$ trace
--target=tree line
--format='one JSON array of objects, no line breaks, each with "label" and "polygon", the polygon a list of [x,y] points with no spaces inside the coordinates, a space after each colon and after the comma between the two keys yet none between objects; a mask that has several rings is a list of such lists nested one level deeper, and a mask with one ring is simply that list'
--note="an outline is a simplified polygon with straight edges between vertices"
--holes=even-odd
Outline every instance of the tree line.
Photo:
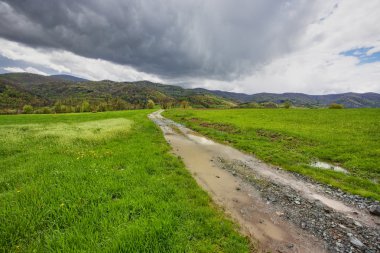
[{"label": "tree line", "polygon": [[173,107],[190,108],[190,103],[187,101],[183,101],[179,102],[169,98],[166,98],[159,101],[157,103],[151,99],[149,99],[143,103],[130,103],[120,98],[113,98],[102,101],[91,101],[89,100],[77,101],[69,99],[67,100],[58,100],[51,106],[35,107],[29,104],[25,104],[21,109],[14,109],[8,112],[3,110],[3,113],[8,114],[24,113],[25,114],[40,114],[63,113],[71,113],[94,112],[98,112],[113,111],[124,110],[147,109],[152,109],[156,107],[159,107],[163,109],[169,109]]}]

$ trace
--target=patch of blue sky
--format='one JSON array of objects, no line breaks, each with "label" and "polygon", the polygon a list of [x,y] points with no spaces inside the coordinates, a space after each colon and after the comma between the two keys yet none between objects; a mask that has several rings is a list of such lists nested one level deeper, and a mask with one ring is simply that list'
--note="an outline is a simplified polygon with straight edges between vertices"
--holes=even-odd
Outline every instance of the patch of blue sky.
[{"label": "patch of blue sky", "polygon": [[39,65],[30,63],[20,60],[15,60],[7,58],[1,55],[0,56],[0,74],[10,72],[5,69],[8,68],[18,68],[25,69],[28,67],[32,67],[36,69],[51,75],[52,74],[57,74],[57,71],[55,71],[49,68]]},{"label": "patch of blue sky", "polygon": [[374,48],[372,47],[361,47],[363,48],[350,49],[352,50],[345,51],[339,54],[346,56],[355,57],[358,59],[359,59],[359,64],[366,64],[376,62],[380,62],[380,51],[378,52],[370,53],[370,54],[367,52]]}]

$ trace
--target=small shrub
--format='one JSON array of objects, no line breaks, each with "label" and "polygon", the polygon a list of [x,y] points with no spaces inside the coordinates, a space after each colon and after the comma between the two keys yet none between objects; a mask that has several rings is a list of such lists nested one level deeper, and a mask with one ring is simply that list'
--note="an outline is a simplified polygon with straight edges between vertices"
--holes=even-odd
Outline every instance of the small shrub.
[{"label": "small shrub", "polygon": [[185,100],[183,101],[181,101],[180,106],[181,108],[186,109],[189,107],[189,102]]},{"label": "small shrub", "polygon": [[85,100],[85,101],[82,102],[81,108],[81,112],[90,112],[91,109],[90,106],[89,102]]},{"label": "small shrub", "polygon": [[292,105],[290,101],[286,101],[284,104],[284,108],[287,109],[289,109],[291,106]]},{"label": "small shrub", "polygon": [[89,108],[91,108],[91,112],[95,113],[99,111],[99,107],[97,105],[93,105]]},{"label": "small shrub", "polygon": [[343,109],[344,107],[344,105],[335,103],[333,103],[329,105],[329,109]]},{"label": "small shrub", "polygon": [[73,106],[67,105],[65,108],[65,112],[67,113],[71,113],[75,111],[75,108]]},{"label": "small shrub", "polygon": [[77,113],[81,112],[81,107],[82,106],[78,105],[76,106],[75,107],[75,112]]},{"label": "small shrub", "polygon": [[24,105],[23,108],[23,113],[28,114],[32,113],[33,111],[33,106],[29,105]]},{"label": "small shrub", "polygon": [[101,102],[98,107],[100,108],[98,108],[99,110],[97,111],[103,112],[107,111],[108,107],[107,109],[107,103],[103,102]]},{"label": "small shrub", "polygon": [[42,110],[43,114],[51,114],[52,112],[52,110],[48,107],[44,107]]},{"label": "small shrub", "polygon": [[276,103],[272,102],[263,102],[265,103],[261,103],[261,106],[264,108],[278,108],[278,105]]},{"label": "small shrub", "polygon": [[147,108],[149,109],[153,109],[155,105],[154,101],[150,99],[149,99],[147,103]]},{"label": "small shrub", "polygon": [[63,107],[62,102],[59,100],[57,100],[54,105],[54,111],[57,113],[62,113],[64,108]]}]

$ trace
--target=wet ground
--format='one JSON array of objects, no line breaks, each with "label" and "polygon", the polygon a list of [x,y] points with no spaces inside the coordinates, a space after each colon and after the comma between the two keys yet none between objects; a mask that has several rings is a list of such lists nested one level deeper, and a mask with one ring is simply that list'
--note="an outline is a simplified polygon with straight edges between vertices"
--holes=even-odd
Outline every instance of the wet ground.
[{"label": "wet ground", "polygon": [[241,152],[231,147],[214,142],[202,136],[197,133],[161,116],[161,110],[149,116],[162,130],[166,139],[173,149],[174,153],[182,158],[185,164],[201,187],[209,193],[213,200],[217,204],[233,219],[240,225],[241,229],[259,248],[263,252],[380,252],[380,246],[380,221],[378,217],[369,214],[366,210],[360,209],[326,193],[326,189],[322,186],[288,172],[275,168],[260,161],[254,157]]}]

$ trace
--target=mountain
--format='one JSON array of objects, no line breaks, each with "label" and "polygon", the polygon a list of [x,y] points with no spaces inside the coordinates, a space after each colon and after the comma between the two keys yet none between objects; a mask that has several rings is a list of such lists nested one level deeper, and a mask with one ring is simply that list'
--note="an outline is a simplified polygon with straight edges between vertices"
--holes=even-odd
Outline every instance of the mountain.
[{"label": "mountain", "polygon": [[51,77],[67,81],[80,82],[85,82],[89,81],[89,80],[81,78],[74,76],[69,75],[65,75],[61,74],[63,75],[53,75],[49,76]]},{"label": "mountain", "polygon": [[362,93],[364,94],[354,93],[331,94],[325,95],[310,95],[299,93],[286,93],[280,94],[262,93],[251,95],[251,101],[260,103],[261,102],[267,102],[284,103],[285,101],[289,101],[293,104],[297,106],[302,106],[315,107],[326,106],[335,103],[344,105],[347,108],[379,107],[380,107],[380,94],[372,93]]},{"label": "mountain", "polygon": [[311,95],[300,93],[285,93],[281,94],[271,93],[260,93],[249,95],[242,93],[235,93],[213,90],[208,91],[215,95],[241,103],[249,103],[256,102],[254,103],[273,102],[279,104],[283,103],[287,101],[291,102],[294,106],[313,107],[324,107],[329,105],[333,103],[343,104],[347,108],[375,108],[380,107],[380,94],[374,93],[345,93],[339,94],[317,95]]},{"label": "mountain", "polygon": [[320,95],[310,95],[299,93],[289,93],[277,94],[271,93],[245,94],[199,88],[193,89],[186,89],[178,86],[155,83],[147,81],[127,82],[116,82],[107,80],[99,81],[91,81],[67,75],[53,76],[45,76],[27,73],[9,73],[0,75],[0,111],[15,110],[21,110],[24,105],[29,104],[35,107],[47,107],[62,106],[66,111],[79,110],[84,101],[88,101],[94,110],[100,107],[104,110],[145,108],[149,99],[164,107],[177,106],[184,100],[188,101],[193,108],[216,108],[249,107],[253,103],[263,103],[272,102],[278,104],[289,102],[295,106],[304,107],[325,107],[333,103],[343,104],[347,108],[380,107],[380,94],[374,93],[351,93]]},{"label": "mountain", "polygon": [[16,109],[20,110],[26,103],[36,107],[43,106],[53,106],[56,104],[60,104],[71,107],[79,107],[85,100],[95,107],[103,105],[111,109],[131,109],[144,108],[150,98],[157,104],[168,106],[175,105],[179,105],[182,100],[188,100],[192,107],[201,108],[229,108],[238,105],[234,102],[207,92],[199,92],[179,87],[149,82],[150,81],[126,82],[116,82],[107,80],[99,81],[88,81],[80,82],[48,76],[44,76],[27,73],[9,73],[0,75],[0,84],[2,88],[0,91],[0,109]]},{"label": "mountain", "polygon": [[20,83],[25,84],[29,84],[31,85],[48,83],[53,82],[60,82],[61,80],[53,77],[35,74],[21,72],[23,73],[10,73],[0,74],[0,81],[9,83],[9,84],[13,83],[14,84]]},{"label": "mountain", "polygon": [[241,103],[253,102],[252,97],[252,95],[250,95],[243,93],[237,93],[224,91],[216,90],[209,90],[201,88],[195,88],[194,90],[202,92],[206,92],[211,93],[215,95]]}]

